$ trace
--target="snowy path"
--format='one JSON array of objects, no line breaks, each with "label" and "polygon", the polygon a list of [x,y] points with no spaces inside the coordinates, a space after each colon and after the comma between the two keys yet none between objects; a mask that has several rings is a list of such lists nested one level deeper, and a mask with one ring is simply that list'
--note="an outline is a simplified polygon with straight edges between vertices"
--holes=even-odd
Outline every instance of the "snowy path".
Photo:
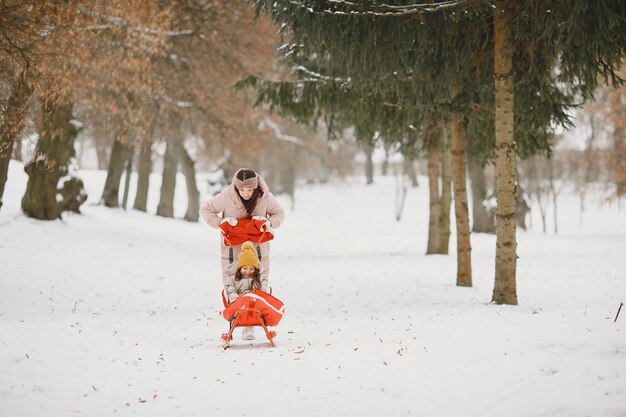
[{"label": "snowy path", "polygon": [[[277,296],[286,302],[287,314],[278,327],[277,348],[255,347],[236,339],[231,350],[221,350],[219,334],[226,329],[226,322],[218,316],[221,301],[216,232],[206,226],[89,206],[83,216],[67,216],[63,222],[42,223],[16,215],[20,196],[17,192],[0,217],[0,417],[140,415],[145,416],[461,416],[626,416],[626,311],[613,323],[619,301],[626,301],[626,215],[609,206],[588,215],[586,228],[577,228],[577,213],[563,214],[562,236],[519,233],[519,307],[488,305],[493,284],[494,236],[473,235],[474,288],[455,288],[455,257],[425,256],[427,206],[425,185],[410,192],[403,222],[393,222],[393,178],[381,179],[372,187],[333,185],[306,188],[297,195],[297,210],[290,212],[273,245],[271,283]],[[86,178],[97,196],[101,175]],[[340,217],[335,212],[336,206],[350,215]],[[258,331],[256,344],[266,345]]]}]

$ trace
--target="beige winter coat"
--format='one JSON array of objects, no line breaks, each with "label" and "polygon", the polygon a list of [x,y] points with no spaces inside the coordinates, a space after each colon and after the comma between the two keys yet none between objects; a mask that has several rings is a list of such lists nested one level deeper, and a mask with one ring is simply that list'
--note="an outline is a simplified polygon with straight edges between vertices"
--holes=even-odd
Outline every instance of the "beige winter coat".
[{"label": "beige winter coat", "polygon": [[[230,217],[238,219],[244,219],[249,218],[238,192],[231,181],[231,185],[202,205],[200,209],[200,216],[211,227],[218,228],[223,218]],[[258,200],[251,216],[263,216],[269,219],[272,228],[276,229],[282,224],[285,214],[278,201],[269,190],[264,180],[259,176],[258,178],[259,184],[264,193],[262,197]],[[261,259],[261,280],[267,280],[270,268],[270,246],[268,241],[260,245]],[[224,281],[226,278],[226,274],[225,270],[229,264],[229,248],[224,245],[221,234],[219,234],[221,242],[221,260],[222,274]],[[233,259],[235,263],[238,258],[240,250],[240,245],[233,248]]]},{"label": "beige winter coat", "polygon": [[[232,303],[238,296],[252,291],[252,278],[243,278],[240,280],[236,280],[235,276],[237,269],[236,261],[227,266],[223,272],[223,276],[224,286],[228,303]],[[260,289],[263,291],[268,292],[268,285],[267,274],[264,278],[262,265],[260,269],[261,277],[261,285]]]}]

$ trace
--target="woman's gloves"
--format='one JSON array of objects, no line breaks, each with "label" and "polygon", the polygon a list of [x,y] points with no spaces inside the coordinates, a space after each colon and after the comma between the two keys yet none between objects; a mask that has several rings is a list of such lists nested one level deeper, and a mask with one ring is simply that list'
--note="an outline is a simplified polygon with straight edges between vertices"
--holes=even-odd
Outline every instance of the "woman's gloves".
[{"label": "woman's gloves", "polygon": [[268,224],[268,226],[272,226],[271,225],[270,221],[265,217],[263,216],[253,216],[252,219],[254,220],[258,220],[263,221],[263,222]]},{"label": "woman's gloves", "polygon": [[[252,220],[258,220],[263,222],[263,226],[262,226],[261,230],[264,230],[267,226],[267,228],[271,227],[271,222],[266,217],[262,216],[254,216],[253,215]],[[235,227],[238,223],[238,219],[231,217],[225,217],[220,223],[220,224],[227,223],[231,226]]]},{"label": "woman's gloves", "polygon": [[262,221],[263,223],[260,229],[262,231],[272,230],[273,233],[273,231],[271,228],[271,224],[270,220],[263,216],[253,216],[252,219]]},{"label": "woman's gloves", "polygon": [[226,217],[219,223],[221,224],[225,223],[225,222],[234,227],[235,226],[238,224],[238,220],[236,218],[230,217]]}]

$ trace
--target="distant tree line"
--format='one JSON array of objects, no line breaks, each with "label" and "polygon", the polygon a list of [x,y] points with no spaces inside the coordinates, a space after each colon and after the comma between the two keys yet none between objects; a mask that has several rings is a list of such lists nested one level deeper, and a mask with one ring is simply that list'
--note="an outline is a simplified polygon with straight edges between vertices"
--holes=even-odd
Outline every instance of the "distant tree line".
[{"label": "distant tree line", "polygon": [[[34,147],[24,160],[29,179],[21,204],[25,215],[44,220],[59,218],[63,210],[78,210],[85,198],[80,179],[71,177],[76,154],[75,145],[78,139],[83,154],[86,147],[94,149],[101,168],[108,172],[100,202],[108,207],[132,206],[136,210],[146,211],[150,176],[157,158],[162,171],[162,183],[157,215],[172,217],[177,172],[184,174],[188,198],[187,221],[197,221],[200,189],[195,177],[197,161],[210,161],[228,176],[239,166],[250,166],[269,171],[271,163],[283,168],[271,181],[288,191],[293,189],[294,170],[303,170],[317,154],[319,159],[328,153],[310,129],[297,128],[297,136],[304,140],[300,145],[279,140],[281,132],[289,129],[288,121],[270,117],[268,111],[253,108],[247,94],[234,92],[233,84],[252,71],[271,78],[281,70],[274,63],[276,29],[265,19],[254,20],[254,9],[244,1],[153,0],[135,3],[120,0],[10,1],[0,1],[0,194],[1,203],[10,156],[18,158],[27,153],[22,144],[33,138]],[[280,149],[306,147],[308,151],[276,162]],[[133,202],[128,202],[128,180],[132,171],[136,173],[136,192]]]}]

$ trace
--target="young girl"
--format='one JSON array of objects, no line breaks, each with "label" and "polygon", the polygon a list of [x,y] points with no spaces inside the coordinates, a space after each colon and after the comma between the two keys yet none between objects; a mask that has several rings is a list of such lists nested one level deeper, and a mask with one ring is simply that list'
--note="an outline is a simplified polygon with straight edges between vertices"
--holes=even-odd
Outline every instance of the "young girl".
[{"label": "young girl", "polygon": [[[252,242],[248,241],[241,245],[241,251],[236,265],[234,262],[227,267],[224,272],[224,285],[228,302],[231,303],[241,295],[259,289],[264,292],[268,292],[268,284],[267,277],[261,274],[258,255],[256,250]],[[244,327],[242,337],[245,340],[253,340],[255,337],[253,327]]]}]

